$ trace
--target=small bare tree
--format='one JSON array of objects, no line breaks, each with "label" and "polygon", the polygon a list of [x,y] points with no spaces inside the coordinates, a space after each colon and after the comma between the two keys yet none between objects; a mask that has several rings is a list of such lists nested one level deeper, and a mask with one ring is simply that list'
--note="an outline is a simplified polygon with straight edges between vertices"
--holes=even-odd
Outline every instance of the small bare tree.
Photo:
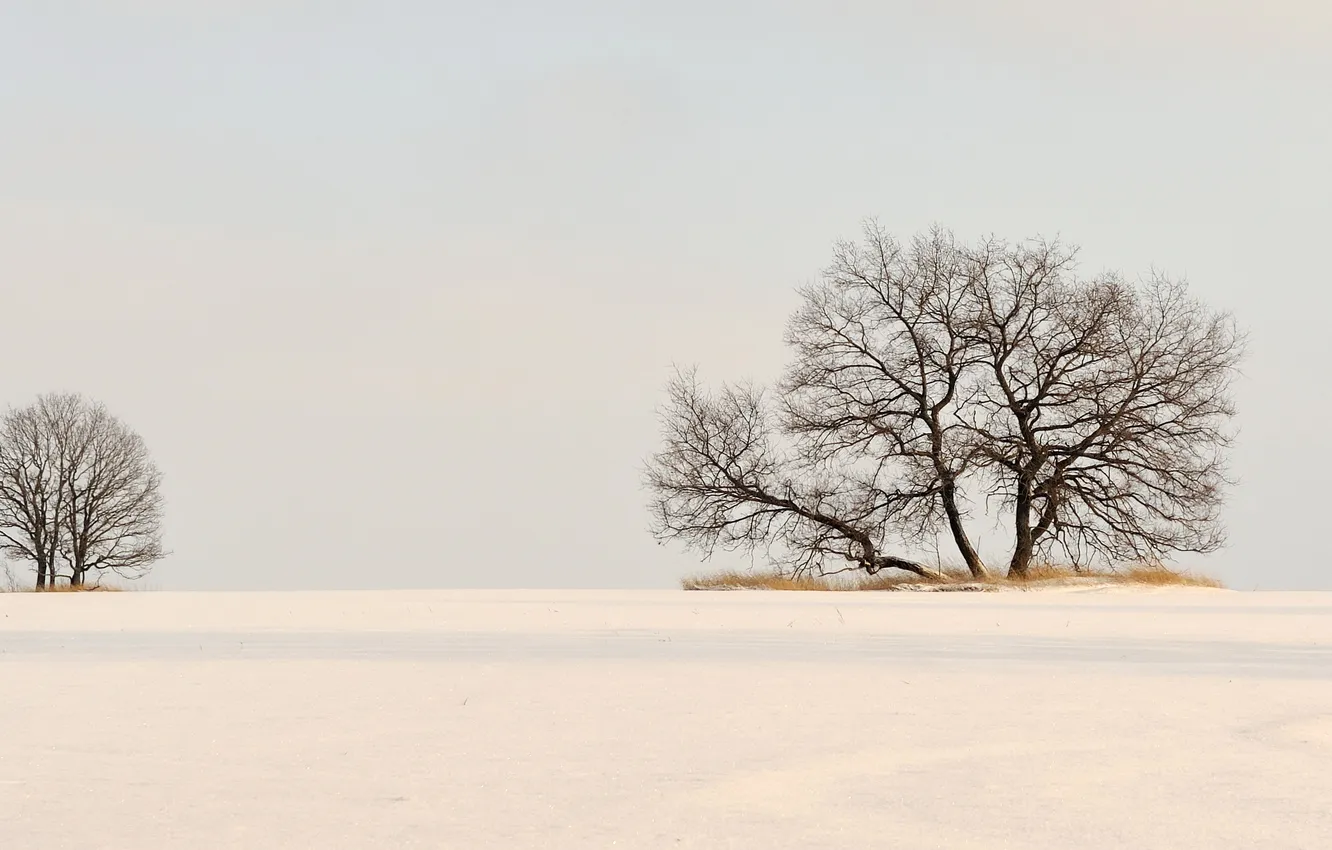
[{"label": "small bare tree", "polygon": [[808,288],[786,334],[794,359],[770,406],[758,390],[725,386],[716,396],[702,390],[690,372],[672,382],[662,419],[665,446],[647,465],[655,534],[662,540],[680,540],[709,554],[717,547],[765,548],[776,564],[800,572],[824,569],[834,555],[869,573],[888,567],[931,574],[908,557],[882,555],[890,540],[916,542],[946,528],[973,577],[987,572],[966,531],[965,485],[1012,511],[1014,542],[1008,574],[1024,578],[1037,553],[1083,561],[1158,560],[1179,551],[1212,552],[1224,539],[1219,517],[1234,408],[1228,392],[1244,345],[1232,319],[1192,298],[1183,285],[1158,277],[1136,287],[1111,274],[1084,280],[1076,275],[1075,252],[1050,243],[960,245],[948,231],[937,229],[904,247],[872,225],[860,243],[841,243],[821,283]]},{"label": "small bare tree", "polygon": [[0,573],[3,573],[3,586],[0,586],[0,591],[7,592],[16,592],[20,590],[19,582],[8,562],[0,562]]},{"label": "small bare tree", "polygon": [[61,567],[67,568],[70,585],[83,586],[89,574],[113,573],[137,579],[164,555],[161,543],[162,499],[160,493],[160,476],[141,438],[103,408],[76,395],[45,395],[29,407],[10,411],[0,426],[0,536],[7,552],[35,563],[38,589],[54,586]]}]

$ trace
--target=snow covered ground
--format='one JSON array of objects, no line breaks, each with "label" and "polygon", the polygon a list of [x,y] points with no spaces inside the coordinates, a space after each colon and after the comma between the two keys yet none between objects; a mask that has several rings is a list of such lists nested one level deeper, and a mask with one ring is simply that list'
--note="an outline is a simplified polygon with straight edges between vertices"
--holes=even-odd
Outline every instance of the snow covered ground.
[{"label": "snow covered ground", "polygon": [[1332,594],[1172,591],[979,594],[850,594],[504,591],[179,594],[0,595],[0,849],[65,848],[409,848],[1332,848]]}]

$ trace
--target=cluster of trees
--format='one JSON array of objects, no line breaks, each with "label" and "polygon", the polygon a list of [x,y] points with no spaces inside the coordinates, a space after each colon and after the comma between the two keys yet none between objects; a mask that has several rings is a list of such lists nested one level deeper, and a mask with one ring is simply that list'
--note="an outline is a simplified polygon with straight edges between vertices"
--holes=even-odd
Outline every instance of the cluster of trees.
[{"label": "cluster of trees", "polygon": [[914,544],[946,534],[971,575],[984,578],[988,571],[968,530],[969,511],[977,504],[1004,511],[1013,536],[1007,574],[1023,578],[1036,558],[1074,563],[1160,561],[1177,552],[1212,552],[1224,542],[1220,516],[1234,408],[1230,391],[1244,344],[1232,318],[1192,298],[1184,284],[1157,274],[1135,284],[1109,273],[1083,278],[1075,266],[1076,250],[1040,240],[1014,244],[993,238],[968,245],[938,228],[904,245],[872,223],[859,241],[840,243],[821,281],[806,288],[785,334],[792,356],[784,377],[771,388],[731,383],[709,391],[691,370],[676,374],[661,415],[664,445],[647,463],[654,535],[712,554],[715,548],[761,550],[780,568],[795,574],[899,569],[930,577],[937,571],[902,554]]},{"label": "cluster of trees", "polygon": [[76,588],[109,572],[128,578],[140,577],[162,556],[161,527],[163,503],[160,491],[161,474],[151,459],[141,437],[102,407],[75,394],[45,395],[29,406],[10,410],[0,420],[0,549],[9,557],[25,561],[35,569],[37,590],[55,587],[61,579]]}]

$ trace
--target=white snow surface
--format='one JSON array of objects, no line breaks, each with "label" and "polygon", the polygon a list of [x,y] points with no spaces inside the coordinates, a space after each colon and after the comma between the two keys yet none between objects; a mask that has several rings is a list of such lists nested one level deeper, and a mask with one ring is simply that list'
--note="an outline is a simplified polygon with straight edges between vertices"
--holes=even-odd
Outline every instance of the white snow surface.
[{"label": "white snow surface", "polygon": [[965,594],[576,591],[454,591],[0,595],[0,846],[3,850],[202,848],[1046,848],[1332,848],[1332,594],[1164,591]]}]

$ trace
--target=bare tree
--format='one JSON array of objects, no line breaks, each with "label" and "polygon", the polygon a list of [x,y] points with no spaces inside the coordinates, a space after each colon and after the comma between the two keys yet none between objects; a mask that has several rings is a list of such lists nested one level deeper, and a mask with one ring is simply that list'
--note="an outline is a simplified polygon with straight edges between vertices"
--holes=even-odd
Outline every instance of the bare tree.
[{"label": "bare tree", "polygon": [[808,288],[786,334],[794,359],[771,404],[754,388],[725,387],[715,396],[700,388],[692,373],[676,377],[662,417],[665,446],[647,466],[655,535],[700,548],[764,548],[775,563],[798,572],[824,569],[834,555],[869,573],[888,567],[931,573],[907,557],[881,555],[890,540],[919,541],[946,528],[973,577],[987,572],[966,531],[966,487],[1012,511],[1013,547],[1008,573],[1023,578],[1036,554],[1084,560],[1158,560],[1178,551],[1212,552],[1225,539],[1219,518],[1233,405],[1228,392],[1244,345],[1232,319],[1191,298],[1183,285],[1158,277],[1136,287],[1111,274],[1084,280],[1077,275],[1074,251],[1049,243],[962,245],[939,228],[904,247],[872,225],[859,243],[841,243],[821,283]]},{"label": "bare tree", "polygon": [[67,422],[74,418],[73,396],[45,396],[29,407],[9,410],[0,421],[0,539],[7,554],[30,562],[35,566],[37,590],[55,585],[60,547],[61,516],[64,494],[64,459],[57,436]]},{"label": "bare tree", "polygon": [[755,388],[726,386],[713,395],[702,388],[693,372],[678,374],[668,387],[669,404],[662,412],[664,447],[648,463],[645,482],[652,494],[653,531],[659,540],[679,540],[709,556],[717,549],[764,549],[775,563],[788,567],[795,574],[840,572],[827,566],[831,560],[872,574],[893,567],[929,577],[937,575],[919,563],[883,552],[894,514],[912,497],[879,488],[871,475],[828,467],[813,469],[783,447],[763,393]]},{"label": "bare tree", "polygon": [[1015,543],[1009,573],[1023,577],[1036,553],[1056,553],[1074,560],[1156,560],[1179,551],[1210,552],[1224,541],[1218,514],[1226,481],[1225,456],[1232,439],[1227,427],[1235,410],[1228,391],[1244,346],[1232,318],[1190,297],[1184,285],[1158,277],[1135,287],[1110,274],[1084,281],[1073,276],[1073,252],[1043,242],[1017,247],[991,241],[974,251],[975,289],[973,330],[984,351],[990,379],[967,412],[979,452],[988,462],[995,490],[1013,510]]},{"label": "bare tree", "polygon": [[7,552],[35,563],[38,589],[54,585],[61,566],[67,568],[70,585],[83,586],[90,572],[99,575],[109,571],[132,579],[141,576],[162,556],[160,475],[140,437],[100,406],[75,395],[45,395],[29,407],[8,412],[0,429],[0,534]]},{"label": "bare tree", "polygon": [[783,401],[788,431],[801,437],[809,458],[818,461],[864,457],[895,470],[899,487],[921,496],[905,502],[896,519],[917,538],[933,533],[944,519],[963,562],[975,578],[988,574],[965,529],[961,484],[973,461],[968,434],[956,412],[974,396],[974,373],[979,351],[968,332],[970,269],[968,258],[949,233],[938,228],[904,248],[877,225],[870,224],[861,243],[840,243],[822,283],[804,290],[804,303],[790,322],[786,338],[795,355],[784,386]]},{"label": "bare tree", "polygon": [[161,475],[149,456],[142,438],[108,413],[102,405],[87,405],[63,435],[64,496],[61,509],[62,551],[71,571],[71,585],[82,586],[89,572],[112,572],[127,578],[139,578],[164,554],[161,542],[162,498],[160,492]]}]

